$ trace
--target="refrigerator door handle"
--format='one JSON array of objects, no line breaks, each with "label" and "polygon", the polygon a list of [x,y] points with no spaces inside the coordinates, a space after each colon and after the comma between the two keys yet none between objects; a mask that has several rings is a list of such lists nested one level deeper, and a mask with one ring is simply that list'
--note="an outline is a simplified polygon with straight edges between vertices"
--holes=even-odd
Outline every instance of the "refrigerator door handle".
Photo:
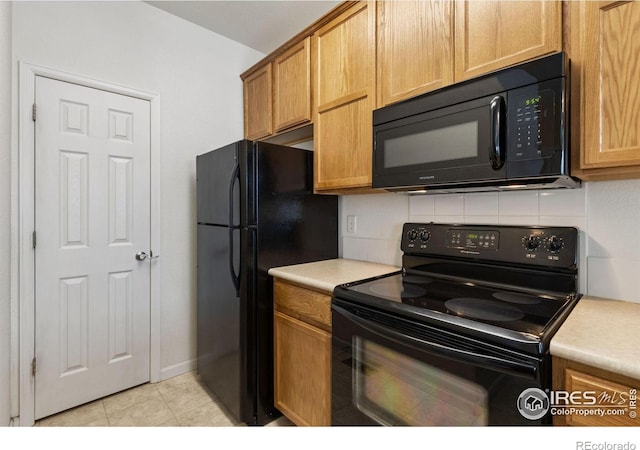
[{"label": "refrigerator door handle", "polygon": [[236,273],[234,265],[234,249],[233,234],[235,231],[239,231],[239,227],[229,227],[228,233],[229,239],[229,268],[231,277],[236,293],[236,297],[240,297],[240,275]]},{"label": "refrigerator door handle", "polygon": [[240,180],[239,175],[239,165],[236,159],[236,163],[229,184],[229,215],[228,219],[229,231],[229,270],[236,293],[236,297],[239,297],[240,285],[240,276],[236,273],[234,265],[234,248],[233,235],[234,231],[238,230],[240,227],[234,224],[234,189],[236,182]]},{"label": "refrigerator door handle", "polygon": [[234,188],[237,181],[240,182],[239,169],[239,165],[236,160],[236,163],[231,176],[229,186],[229,200],[228,204],[229,206],[228,225],[231,229],[238,224],[234,224]]}]

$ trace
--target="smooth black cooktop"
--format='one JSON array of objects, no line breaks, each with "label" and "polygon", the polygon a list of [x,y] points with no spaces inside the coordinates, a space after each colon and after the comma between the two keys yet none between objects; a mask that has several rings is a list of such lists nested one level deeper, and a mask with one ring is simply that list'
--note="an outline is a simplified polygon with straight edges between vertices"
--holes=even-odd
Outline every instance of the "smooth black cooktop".
[{"label": "smooth black cooktop", "polygon": [[428,322],[435,320],[468,328],[474,328],[484,333],[497,334],[516,340],[525,336],[527,340],[538,345],[549,330],[565,310],[570,309],[577,299],[575,294],[559,294],[526,292],[513,288],[507,288],[484,285],[479,282],[447,279],[434,275],[417,275],[409,273],[396,273],[339,286],[334,293],[336,297],[390,312],[402,312],[403,316],[419,322]]},{"label": "smooth black cooktop", "polygon": [[439,327],[477,339],[503,344],[514,349],[539,354],[547,351],[550,339],[580,298],[577,292],[577,229],[570,227],[526,227],[518,226],[405,223],[400,247],[403,251],[401,272],[340,285],[334,289],[334,304],[354,310],[361,308],[360,315],[376,316],[377,320],[391,323],[397,318],[399,327],[418,325]]}]

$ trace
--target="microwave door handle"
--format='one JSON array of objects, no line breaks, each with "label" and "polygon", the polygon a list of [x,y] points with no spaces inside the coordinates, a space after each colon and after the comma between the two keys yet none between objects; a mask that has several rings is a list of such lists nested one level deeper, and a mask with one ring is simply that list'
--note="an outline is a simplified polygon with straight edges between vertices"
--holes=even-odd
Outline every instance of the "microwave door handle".
[{"label": "microwave door handle", "polygon": [[427,347],[429,352],[436,355],[457,360],[461,362],[471,363],[492,370],[500,370],[504,372],[513,374],[517,376],[535,378],[537,374],[537,370],[535,366],[502,358],[496,356],[484,355],[468,350],[460,349],[429,341],[413,336],[400,333],[394,330],[377,324],[357,316],[338,306],[334,305],[331,307],[335,312],[345,317],[360,327],[374,334],[383,338],[392,340],[422,351]]},{"label": "microwave door handle", "polygon": [[505,160],[504,125],[504,100],[502,96],[498,95],[490,101],[491,125],[491,132],[492,142],[489,149],[489,154],[491,166],[494,170],[498,170],[503,167]]}]

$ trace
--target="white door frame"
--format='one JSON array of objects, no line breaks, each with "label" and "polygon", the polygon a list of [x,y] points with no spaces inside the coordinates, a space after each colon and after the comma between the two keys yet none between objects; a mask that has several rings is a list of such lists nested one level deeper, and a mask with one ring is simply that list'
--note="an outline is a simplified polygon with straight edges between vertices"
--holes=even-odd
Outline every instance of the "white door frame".
[{"label": "white door frame", "polygon": [[[160,99],[159,95],[19,61],[19,79],[18,160],[19,164],[18,183],[19,260],[18,269],[19,337],[18,348],[13,347],[12,351],[18,351],[17,361],[19,369],[19,414],[21,427],[34,425],[35,409],[34,379],[31,374],[31,363],[35,355],[35,297],[34,293],[35,273],[35,257],[32,240],[32,234],[34,230],[35,194],[34,178],[35,168],[35,129],[32,117],[32,106],[35,100],[35,77],[40,76],[150,101],[151,121],[150,139],[151,175],[151,224],[150,235],[152,252],[162,256],[160,233],[161,218],[160,211],[161,166],[160,153]],[[150,382],[160,381],[161,362],[160,353],[161,258],[151,265],[150,308]]]}]

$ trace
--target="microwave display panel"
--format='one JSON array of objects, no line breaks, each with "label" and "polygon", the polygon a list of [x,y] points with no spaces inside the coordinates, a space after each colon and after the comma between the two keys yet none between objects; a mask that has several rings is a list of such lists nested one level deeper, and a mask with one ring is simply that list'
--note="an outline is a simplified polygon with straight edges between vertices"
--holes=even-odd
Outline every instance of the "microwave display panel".
[{"label": "microwave display panel", "polygon": [[384,167],[389,168],[452,160],[456,159],[477,157],[478,151],[478,121],[472,121],[402,136],[391,138],[385,141],[384,154]]},{"label": "microwave display panel", "polygon": [[546,89],[530,95],[523,95],[516,99],[514,108],[515,114],[515,134],[512,138],[512,156],[518,160],[546,158],[551,156],[555,148],[555,96],[552,90]]}]

